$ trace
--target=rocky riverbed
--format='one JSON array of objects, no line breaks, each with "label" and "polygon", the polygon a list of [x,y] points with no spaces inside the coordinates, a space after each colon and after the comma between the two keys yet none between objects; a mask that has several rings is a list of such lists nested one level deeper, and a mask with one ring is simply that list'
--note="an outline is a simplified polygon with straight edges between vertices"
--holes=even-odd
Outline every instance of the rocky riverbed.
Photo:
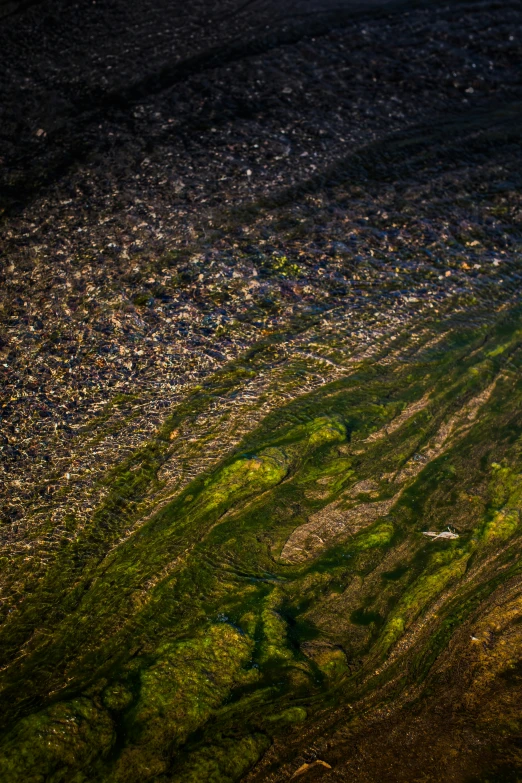
[{"label": "rocky riverbed", "polygon": [[[296,5],[279,16],[268,2],[251,12],[219,7],[218,22],[202,24],[209,7],[194,5],[187,17],[160,6],[34,6],[4,22],[2,32],[2,284],[0,302],[2,504],[1,597],[2,781],[217,781],[349,780],[516,781],[520,770],[520,515],[522,499],[521,402],[521,153],[522,87],[520,75],[522,12],[519,3],[465,2],[365,9]],[[457,537],[429,540],[422,532],[448,530]]]}]

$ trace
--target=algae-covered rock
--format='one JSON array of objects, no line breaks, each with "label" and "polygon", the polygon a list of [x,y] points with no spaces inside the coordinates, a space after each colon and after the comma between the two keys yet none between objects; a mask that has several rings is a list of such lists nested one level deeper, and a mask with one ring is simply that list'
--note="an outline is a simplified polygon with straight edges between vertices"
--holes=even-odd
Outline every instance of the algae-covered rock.
[{"label": "algae-covered rock", "polygon": [[434,553],[430,560],[430,566],[403,595],[395,610],[388,620],[384,629],[382,639],[382,644],[385,650],[396,642],[411,623],[418,615],[424,609],[452,583],[460,579],[464,574],[471,555],[471,548],[462,550],[454,549]]},{"label": "algae-covered rock", "polygon": [[490,484],[491,506],[490,513],[482,530],[484,542],[488,544],[506,540],[514,534],[520,522],[522,511],[522,475],[518,473],[508,466],[502,466],[493,462],[492,469],[492,476]]},{"label": "algae-covered rock", "polygon": [[178,772],[170,779],[171,783],[234,783],[242,778],[245,773],[254,765],[271,744],[269,739],[265,734],[256,733],[240,740],[227,739],[219,745],[211,745],[195,751],[191,755],[190,761],[183,765],[182,770]]},{"label": "algae-covered rock", "polygon": [[202,494],[200,502],[206,511],[216,509],[230,503],[245,499],[254,494],[265,490],[278,484],[286,476],[289,465],[289,459],[283,451],[277,448],[268,447],[257,455],[241,457],[229,465],[224,467],[208,484]]},{"label": "algae-covered rock", "polygon": [[204,723],[232,688],[242,682],[243,675],[242,668],[250,659],[253,642],[227,623],[212,624],[198,635],[187,640],[165,644],[158,649],[155,662],[141,672],[139,700],[127,716],[126,725],[130,742],[119,758],[113,780],[129,783],[143,783],[166,771],[169,765],[169,757],[164,750],[169,747],[172,752],[194,731]]},{"label": "algae-covered rock", "polygon": [[305,643],[301,647],[302,651],[311,659],[326,677],[334,679],[343,675],[349,672],[349,668],[347,664],[346,656],[342,649],[329,643],[319,640]]},{"label": "algae-covered rock", "polygon": [[379,524],[360,537],[355,544],[355,548],[361,550],[370,549],[376,547],[382,547],[388,545],[392,540],[394,533],[394,528],[392,523],[388,522],[384,522]]},{"label": "algae-covered rock", "polygon": [[102,700],[104,705],[111,711],[120,711],[125,709],[130,705],[133,700],[133,695],[122,683],[115,683],[106,687],[102,694]]},{"label": "algae-covered rock", "polygon": [[308,427],[309,433],[308,440],[310,445],[315,447],[336,441],[341,442],[346,439],[346,427],[340,422],[327,417],[321,417],[314,420]]},{"label": "algae-covered rock", "polygon": [[0,780],[4,783],[43,783],[49,781],[53,783],[67,783],[74,779],[75,783],[91,783],[92,777],[86,772],[93,761],[108,754],[112,747],[115,737],[113,724],[108,714],[87,698],[79,698],[72,701],[57,703],[42,711],[23,718],[5,738],[0,747]]},{"label": "algae-covered rock", "polygon": [[307,713],[305,709],[301,707],[291,707],[278,714],[268,717],[269,722],[292,724],[299,724],[304,722],[307,717]]},{"label": "algae-covered rock", "polygon": [[509,502],[514,505],[522,502],[522,475],[507,464],[503,466],[497,463],[492,463],[492,472],[490,484],[490,492],[491,504],[493,508],[501,508]]},{"label": "algae-covered rock", "polygon": [[260,661],[263,663],[279,661],[283,662],[291,660],[293,656],[287,645],[287,627],[286,623],[277,610],[281,604],[282,596],[278,590],[273,590],[266,600],[261,613],[262,625],[262,640],[260,646]]},{"label": "algae-covered rock", "polygon": [[520,517],[521,513],[519,509],[514,508],[500,511],[496,513],[488,523],[485,529],[484,538],[487,543],[505,540],[511,537],[515,532],[520,522]]}]

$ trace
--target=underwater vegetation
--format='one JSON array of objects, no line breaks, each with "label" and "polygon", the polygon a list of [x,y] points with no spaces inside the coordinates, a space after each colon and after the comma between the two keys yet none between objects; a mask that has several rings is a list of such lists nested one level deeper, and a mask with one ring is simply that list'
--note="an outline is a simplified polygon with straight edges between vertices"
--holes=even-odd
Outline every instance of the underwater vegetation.
[{"label": "underwater vegetation", "polygon": [[[331,95],[318,83],[314,154],[280,153],[283,112],[269,128],[275,173],[246,204],[261,173],[220,178],[229,168],[204,168],[200,156],[179,142],[180,158],[202,181],[187,189],[188,214],[176,224],[176,181],[134,180],[134,162],[125,162],[140,199],[149,191],[148,209],[177,242],[157,242],[138,208],[126,252],[105,251],[110,225],[93,206],[88,231],[70,221],[78,245],[63,245],[63,277],[56,277],[57,252],[51,246],[45,262],[36,254],[5,296],[16,350],[1,345],[10,398],[3,412],[26,450],[13,441],[2,453],[13,474],[11,513],[0,520],[0,783],[277,783],[290,780],[362,783],[519,783],[522,779],[522,498],[521,111],[506,7],[496,9],[502,72],[485,56],[488,29],[478,1],[473,30],[482,30],[480,42],[457,29],[465,78],[447,77],[458,111],[451,117],[443,100],[432,123],[433,105],[457,45],[428,22],[425,33],[430,46],[411,58],[418,19],[402,17],[385,39],[369,38],[367,54],[344,70],[329,54],[337,36],[321,48],[316,70],[342,81]],[[344,147],[328,157],[323,118],[352,85],[365,103],[346,103],[347,124],[375,115],[375,124],[354,125],[359,136],[332,134]],[[390,105],[412,86],[411,72],[390,70],[400,29],[404,60],[423,76],[410,102],[423,108],[390,129]],[[50,334],[24,317],[28,281],[42,266],[48,276],[33,309],[49,305]],[[150,169],[164,174],[169,148],[150,135]],[[228,108],[207,129],[229,156]],[[347,59],[369,30],[347,31],[338,42]],[[30,254],[43,236],[25,226],[18,242]],[[488,103],[467,104],[491,83],[503,84]],[[308,106],[300,87],[283,92],[273,97]],[[383,105],[373,92],[387,77],[393,87]],[[66,301],[69,256],[76,294]],[[470,51],[479,65],[470,93]],[[66,318],[57,315],[60,297],[72,311]],[[61,224],[51,211],[40,228]],[[173,98],[162,94],[167,118],[172,112]],[[246,70],[245,85],[257,84],[255,70]],[[160,113],[150,110],[166,145]],[[198,81],[193,98],[205,113]],[[211,181],[215,200],[202,208]],[[297,176],[282,180],[283,163]],[[19,379],[11,367],[19,353]],[[300,59],[308,66],[308,41]]]},{"label": "underwater vegetation", "polygon": [[[325,763],[302,768],[326,776],[343,748],[343,765],[351,758],[344,745],[367,725],[377,725],[384,705],[396,724],[457,688],[452,711],[465,710],[489,740],[472,762],[502,745],[504,759],[519,727],[518,707],[522,597],[520,591],[522,488],[522,311],[514,305],[469,321],[458,317],[432,320],[415,344],[406,332],[342,376],[273,410],[210,472],[200,475],[143,522],[123,534],[133,512],[122,503],[119,519],[113,494],[130,501],[137,476],[123,464],[112,476],[113,491],[73,540],[64,542],[54,561],[0,628],[3,733],[0,748],[0,779],[6,783],[50,781],[141,783],[148,781],[237,781],[251,772],[252,779],[283,779],[311,760],[303,752],[313,736],[337,738]],[[155,448],[167,452],[183,411],[173,411]],[[222,390],[227,367],[206,385],[206,404],[212,404],[212,383]],[[444,531],[449,525],[456,538],[429,540],[422,531]],[[460,661],[458,683],[453,682],[452,656]]]}]

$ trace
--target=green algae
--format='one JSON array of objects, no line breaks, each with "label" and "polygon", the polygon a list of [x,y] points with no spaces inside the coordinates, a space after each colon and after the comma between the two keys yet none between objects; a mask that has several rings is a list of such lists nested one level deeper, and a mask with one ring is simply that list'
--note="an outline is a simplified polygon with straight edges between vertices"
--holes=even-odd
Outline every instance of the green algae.
[{"label": "green algae", "polygon": [[326,417],[322,417],[314,420],[307,428],[309,435],[308,440],[311,448],[334,442],[340,442],[344,440],[346,436],[346,427],[340,422],[330,419]]},{"label": "green algae", "polygon": [[455,551],[438,552],[430,558],[430,562],[427,573],[418,578],[404,594],[388,620],[383,630],[381,644],[385,650],[392,646],[418,616],[420,612],[433,602],[450,584],[464,575],[471,553],[467,552],[462,553]]},{"label": "green algae", "polygon": [[[204,490],[198,498],[198,503],[205,512],[222,508],[270,488],[280,482],[286,475],[288,468],[288,459],[284,452],[276,448],[267,448],[258,455],[250,457],[244,457],[223,468],[215,478],[209,480]],[[185,502],[190,503],[190,495]]]},{"label": "green algae", "polygon": [[353,546],[354,549],[362,551],[376,547],[384,547],[390,544],[394,535],[394,528],[392,523],[388,522],[384,522],[377,525],[365,534],[361,535],[356,541]]},{"label": "green algae", "polygon": [[499,543],[510,538],[516,532],[519,525],[522,511],[522,474],[518,471],[509,466],[503,466],[497,463],[492,463],[492,477],[489,484],[490,504],[489,512],[481,531],[480,536],[484,543],[489,544]]},{"label": "green algae", "polygon": [[508,509],[510,510],[497,512],[488,523],[484,532],[484,540],[488,543],[505,540],[511,537],[516,531],[520,522],[520,511],[517,509]]},{"label": "green algae", "polygon": [[129,783],[150,779],[168,769],[168,759],[162,760],[163,748],[168,747],[173,751],[188,738],[189,734],[200,728],[233,687],[241,682],[243,667],[250,658],[252,645],[248,638],[225,623],[211,626],[197,638],[163,645],[157,650],[155,662],[140,672],[139,699],[126,715],[125,720],[129,726],[129,742],[120,755],[113,774],[114,781]]},{"label": "green algae", "polygon": [[121,683],[114,683],[106,687],[102,694],[102,703],[108,710],[118,712],[126,709],[132,702],[134,698],[132,692]]},{"label": "green algae", "polygon": [[3,740],[0,757],[0,777],[6,783],[40,783],[49,779],[58,783],[73,779],[79,783],[86,783],[91,779],[88,773],[82,773],[101,757],[108,755],[115,741],[114,726],[108,714],[87,698],[83,697],[67,702],[60,702],[43,711],[23,718]]},{"label": "green algae", "polygon": [[220,745],[211,745],[194,751],[191,755],[190,761],[183,770],[168,779],[174,783],[198,783],[203,780],[212,783],[233,783],[238,780],[255,764],[270,745],[270,741],[266,735],[257,733],[237,741],[233,739],[224,740]]},{"label": "green algae", "polygon": [[273,663],[277,661],[283,662],[291,660],[293,656],[287,644],[287,638],[288,628],[286,623],[281,615],[277,610],[280,606],[282,601],[282,596],[280,591],[275,588],[265,600],[261,615],[262,639],[260,643],[259,659],[261,663]]},{"label": "green algae", "polygon": [[281,722],[291,724],[297,724],[302,723],[306,720],[307,714],[306,710],[302,707],[292,707],[285,710],[279,714],[269,716],[269,722]]},{"label": "green algae", "polygon": [[[445,615],[445,602],[462,588],[471,565],[500,543],[517,542],[521,493],[518,413],[522,394],[515,374],[498,382],[476,417],[468,406],[487,389],[507,361],[516,367],[518,336],[506,348],[483,361],[496,343],[507,344],[505,327],[492,327],[486,345],[483,332],[452,333],[434,349],[420,352],[405,365],[362,365],[353,374],[296,399],[266,417],[215,469],[193,480],[185,490],[115,547],[112,543],[123,518],[139,512],[140,499],[171,446],[170,435],[185,414],[176,411],[153,444],[133,457],[111,480],[115,496],[98,511],[91,526],[1,632],[14,649],[38,623],[43,606],[48,635],[33,635],[25,656],[1,673],[15,727],[4,735],[0,749],[0,768],[7,783],[30,779],[36,767],[51,780],[132,783],[150,780],[237,781],[256,763],[274,739],[302,724],[312,725],[320,710],[352,700],[363,687],[365,675],[384,663],[390,651],[437,602],[441,602],[441,632],[426,651],[415,651],[417,668],[429,666],[450,630],[471,611],[471,597]],[[272,555],[296,527],[337,501],[342,512],[368,502],[368,492],[382,500],[396,497],[398,486],[405,488],[388,516],[372,522],[343,543],[327,547],[315,561],[302,565],[282,564]],[[448,523],[448,509],[461,534],[457,541],[428,542],[420,533],[430,525],[441,531]],[[383,429],[429,392],[429,403],[380,437]],[[456,422],[443,448],[430,460],[430,446],[451,420]],[[60,612],[48,613],[49,597],[58,586],[65,597]],[[235,377],[222,375],[215,381],[220,392],[242,381],[243,369]],[[203,410],[213,396],[202,388],[191,401]],[[46,731],[55,735],[55,722],[60,724],[56,742],[45,744]],[[401,483],[394,477],[407,466],[414,466]],[[23,681],[26,693],[40,705],[17,696]]]}]

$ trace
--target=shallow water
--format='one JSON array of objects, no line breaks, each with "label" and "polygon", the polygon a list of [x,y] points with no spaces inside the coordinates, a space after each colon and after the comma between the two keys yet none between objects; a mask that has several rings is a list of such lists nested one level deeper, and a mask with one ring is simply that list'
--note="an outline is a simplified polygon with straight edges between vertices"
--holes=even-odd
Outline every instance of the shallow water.
[{"label": "shallow water", "polygon": [[[252,327],[246,347],[185,386],[156,429],[100,476],[91,506],[75,507],[74,490],[64,483],[57,498],[67,511],[60,526],[37,508],[4,560],[4,621],[0,629],[1,740],[0,779],[9,783],[31,781],[115,783],[288,780],[298,769],[304,780],[515,780],[520,768],[520,696],[522,449],[522,335],[520,229],[520,104],[514,100],[389,135],[359,148],[298,185],[210,215],[220,243],[233,238],[234,264],[254,258],[268,291],[217,343]],[[94,451],[113,425],[110,412],[82,436]],[[203,226],[186,252],[193,259],[208,247],[210,226]],[[327,234],[329,262],[313,263],[321,235]],[[268,251],[263,245],[267,222],[276,227],[278,247]],[[451,529],[457,538],[431,540],[422,534]],[[131,416],[120,423],[123,438],[134,425]]]},{"label": "shallow water", "polygon": [[[381,692],[399,701],[412,699],[411,689],[428,692],[458,627],[469,626],[480,641],[467,647],[468,665],[481,670],[484,643],[505,591],[518,585],[519,566],[521,357],[522,313],[515,307],[475,313],[481,324],[469,324],[470,314],[423,322],[423,337],[400,333],[392,346],[385,340],[373,359],[361,359],[341,376],[271,412],[212,473],[200,477],[125,540],[117,544],[123,514],[131,503],[134,475],[123,467],[113,479],[111,494],[71,545],[65,544],[45,576],[2,630],[2,656],[12,662],[4,672],[4,721],[28,711],[4,740],[2,780],[27,780],[31,771],[65,780],[173,780],[234,779],[244,774],[277,738],[289,735],[291,747],[303,725],[312,725],[325,710],[335,724],[346,721],[346,708],[358,709]],[[286,541],[317,515],[337,515],[335,528],[320,527],[321,547],[306,537],[295,563],[280,555]],[[507,605],[500,637],[492,643],[499,677],[509,665],[518,630]],[[349,511],[393,497],[390,512],[352,525]],[[464,695],[470,699],[491,699],[492,683],[476,674]],[[226,368],[205,387],[206,405],[212,405],[214,391],[233,384],[233,369]],[[174,412],[157,439],[156,450],[169,449],[169,433],[182,423]],[[449,523],[459,538],[434,542],[421,535],[424,529],[443,531]],[[415,410],[394,430],[393,421],[408,408]],[[501,706],[508,716],[517,706],[508,701]],[[342,344],[342,332],[323,344]]]}]

